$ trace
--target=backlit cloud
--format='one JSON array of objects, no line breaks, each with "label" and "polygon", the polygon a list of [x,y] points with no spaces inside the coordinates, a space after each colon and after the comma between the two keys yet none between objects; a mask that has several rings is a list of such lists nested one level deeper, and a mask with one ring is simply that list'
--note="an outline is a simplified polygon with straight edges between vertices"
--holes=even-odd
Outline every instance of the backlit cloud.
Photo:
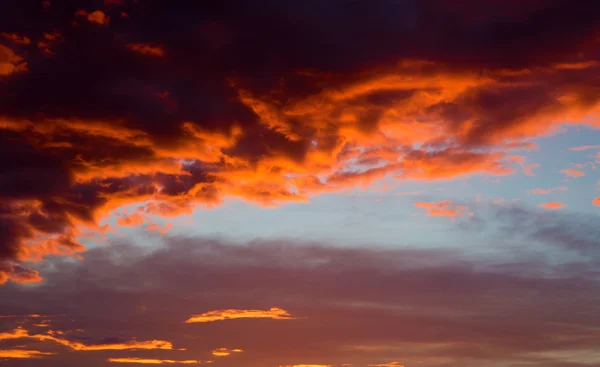
[{"label": "backlit cloud", "polygon": [[217,348],[212,351],[212,355],[219,357],[232,355],[230,354],[235,353],[240,353],[244,351],[241,349],[235,349],[221,348]]},{"label": "backlit cloud", "polygon": [[38,350],[15,349],[0,349],[0,358],[17,359],[31,359],[38,358],[49,355],[53,355],[55,353],[36,351]]},{"label": "backlit cloud", "polygon": [[594,198],[592,202],[594,205],[599,206],[600,206],[600,197],[596,197],[598,198]]},{"label": "backlit cloud", "polygon": [[108,358],[106,362],[115,363],[119,363],[142,364],[182,364],[186,365],[193,364],[201,364],[201,361],[195,360],[177,360],[163,359],[141,358],[133,357],[131,358]]},{"label": "backlit cloud", "polygon": [[394,361],[393,362],[378,364],[370,364],[367,366],[372,367],[404,367],[404,365],[398,362]]},{"label": "backlit cloud", "polygon": [[264,318],[279,320],[289,320],[294,319],[289,313],[289,312],[280,308],[274,307],[267,310],[259,310],[253,309],[247,310],[235,309],[215,310],[196,315],[191,315],[189,319],[186,320],[186,323],[200,323],[247,318],[259,319]]},{"label": "backlit cloud", "polygon": [[144,350],[151,350],[156,349],[165,350],[169,350],[173,349],[173,344],[167,341],[160,340],[138,341],[134,340],[123,342],[109,343],[87,344],[62,338],[55,335],[61,335],[50,331],[46,334],[31,334],[25,329],[20,327],[13,330],[0,333],[0,341],[11,340],[28,339],[40,341],[48,341],[60,344],[76,351],[89,351],[112,350],[131,350],[135,349]]}]

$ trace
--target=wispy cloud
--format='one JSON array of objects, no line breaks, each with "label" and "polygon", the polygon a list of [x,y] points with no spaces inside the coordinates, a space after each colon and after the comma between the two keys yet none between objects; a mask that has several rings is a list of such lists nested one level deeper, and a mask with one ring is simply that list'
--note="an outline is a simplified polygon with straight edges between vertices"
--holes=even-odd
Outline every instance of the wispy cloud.
[{"label": "wispy cloud", "polygon": [[249,310],[237,309],[229,309],[209,311],[198,315],[191,315],[190,318],[186,320],[186,323],[201,323],[228,320],[248,318],[260,319],[265,318],[277,320],[287,320],[294,319],[289,313],[289,312],[280,308],[274,307],[268,310],[261,310],[253,309]]},{"label": "wispy cloud", "polygon": [[132,357],[130,358],[108,358],[106,362],[115,363],[119,363],[142,364],[182,364],[186,365],[195,364],[201,364],[201,361],[197,360],[178,360],[164,359],[142,358]]}]

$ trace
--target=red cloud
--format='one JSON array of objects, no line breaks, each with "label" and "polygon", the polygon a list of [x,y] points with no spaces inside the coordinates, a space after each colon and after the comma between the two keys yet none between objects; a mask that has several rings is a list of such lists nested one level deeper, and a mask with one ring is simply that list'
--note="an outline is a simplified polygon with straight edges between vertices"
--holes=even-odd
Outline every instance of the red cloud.
[{"label": "red cloud", "polygon": [[0,44],[0,77],[10,75],[16,73],[23,72],[28,70],[27,63],[21,56],[17,55],[14,51],[7,47]]},{"label": "red cloud", "polygon": [[555,210],[564,208],[567,205],[561,202],[547,202],[539,205],[539,207],[548,209],[552,209]]},{"label": "red cloud", "polygon": [[103,11],[99,10],[94,11],[90,12],[83,10],[79,10],[74,14],[77,16],[86,18],[88,22],[101,25],[106,25],[110,23],[110,17],[106,16],[106,15]]},{"label": "red cloud", "polygon": [[160,46],[156,45],[144,44],[135,43],[131,43],[126,45],[130,50],[137,52],[141,54],[153,56],[160,56],[158,57],[164,56],[165,52],[164,49]]},{"label": "red cloud", "polygon": [[10,41],[16,44],[27,45],[31,43],[30,39],[28,37],[20,35],[16,33],[13,33],[1,32],[0,35],[1,36]]}]

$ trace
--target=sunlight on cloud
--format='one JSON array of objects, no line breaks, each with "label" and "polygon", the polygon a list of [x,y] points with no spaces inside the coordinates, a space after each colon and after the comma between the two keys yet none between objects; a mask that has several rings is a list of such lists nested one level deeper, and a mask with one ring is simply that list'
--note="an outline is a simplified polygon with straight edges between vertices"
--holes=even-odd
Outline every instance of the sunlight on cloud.
[{"label": "sunlight on cloud", "polygon": [[45,355],[52,355],[55,353],[43,352],[35,350],[10,349],[2,350],[0,349],[0,358],[28,359],[34,358],[38,358]]},{"label": "sunlight on cloud", "polygon": [[196,315],[191,315],[185,323],[200,323],[247,318],[265,318],[279,320],[287,320],[294,319],[289,313],[289,312],[280,308],[274,307],[268,310],[248,310],[234,309],[216,310]]},{"label": "sunlight on cloud", "polygon": [[194,360],[177,360],[159,359],[141,358],[137,358],[111,358],[107,359],[107,362],[114,363],[121,363],[142,364],[200,364],[202,361]]},{"label": "sunlight on cloud", "polygon": [[234,349],[222,348],[218,348],[214,350],[213,349],[212,354],[215,356],[228,356],[232,354],[230,353],[240,353],[244,351],[241,349]]}]

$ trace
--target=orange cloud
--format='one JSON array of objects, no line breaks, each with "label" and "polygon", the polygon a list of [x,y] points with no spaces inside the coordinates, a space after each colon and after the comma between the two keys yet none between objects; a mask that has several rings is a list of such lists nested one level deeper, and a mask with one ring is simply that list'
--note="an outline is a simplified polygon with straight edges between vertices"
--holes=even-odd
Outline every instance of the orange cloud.
[{"label": "orange cloud", "polygon": [[531,194],[536,195],[546,195],[552,193],[550,192],[559,191],[566,191],[569,189],[565,186],[560,186],[560,187],[545,189],[540,188],[536,188],[531,190]]},{"label": "orange cloud", "polygon": [[564,169],[566,170],[561,170],[560,172],[570,177],[580,177],[585,176],[585,173],[583,171],[568,169]]},{"label": "orange cloud", "polygon": [[278,367],[331,367],[331,365],[317,364],[297,364],[293,365],[281,365]]},{"label": "orange cloud", "polygon": [[173,227],[172,223],[171,222],[167,222],[164,226],[161,226],[155,223],[150,224],[146,229],[148,231],[156,231],[162,234],[164,234],[171,230]]},{"label": "orange cloud", "polygon": [[600,206],[600,197],[596,197],[598,198],[593,199],[592,203],[597,206]]},{"label": "orange cloud", "polygon": [[201,314],[189,316],[191,317],[185,323],[199,323],[229,320],[247,318],[266,318],[278,320],[288,320],[293,319],[287,310],[275,307],[268,310],[251,310],[231,309],[217,310],[211,311]]},{"label": "orange cloud", "polygon": [[30,44],[31,42],[29,38],[25,36],[21,36],[21,35],[15,33],[11,33],[1,32],[0,35],[1,36],[10,41],[17,44],[26,45]]},{"label": "orange cloud", "polygon": [[543,208],[555,210],[563,208],[567,205],[561,202],[546,202],[548,203],[543,203],[537,206]]},{"label": "orange cloud", "polygon": [[143,224],[145,220],[145,217],[137,213],[134,213],[130,214],[124,214],[120,216],[117,217],[116,221],[118,225],[123,226],[139,226]]},{"label": "orange cloud", "polygon": [[0,285],[4,284],[8,281],[15,283],[37,283],[42,281],[43,279],[37,270],[29,269],[19,265],[13,264],[8,262],[2,263],[0,261]]},{"label": "orange cloud", "polygon": [[228,356],[232,354],[230,353],[240,353],[244,351],[241,349],[235,349],[221,348],[217,348],[212,351],[212,354],[215,356],[221,357],[222,356]]},{"label": "orange cloud", "polygon": [[165,350],[172,350],[173,346],[171,342],[160,340],[138,341],[134,340],[121,343],[109,343],[93,344],[87,345],[80,342],[71,341],[55,336],[60,334],[50,331],[46,334],[31,334],[26,330],[20,327],[11,331],[0,333],[0,341],[5,340],[28,339],[40,341],[49,341],[57,343],[76,351],[89,351],[112,350],[129,350],[133,349],[150,350],[158,349]]},{"label": "orange cloud", "polygon": [[453,205],[453,202],[449,200],[443,200],[439,202],[415,202],[413,205],[418,208],[425,209],[427,210],[427,216],[444,216],[453,217],[465,215],[465,214],[472,215],[472,212],[469,212],[466,206],[457,205]]},{"label": "orange cloud", "polygon": [[198,360],[177,360],[161,359],[139,358],[134,357],[130,358],[108,358],[106,362],[115,363],[124,363],[145,364],[199,364],[202,362]]},{"label": "orange cloud", "polygon": [[55,353],[43,352],[35,350],[11,349],[0,349],[0,358],[23,359],[30,359],[39,358],[46,355],[52,355]]},{"label": "orange cloud", "polygon": [[380,364],[370,364],[367,366],[372,367],[404,367],[404,365],[396,361],[394,361],[392,362]]},{"label": "orange cloud", "polygon": [[534,172],[533,174],[533,169],[537,168],[541,165],[537,164],[526,164],[525,161],[525,157],[523,156],[512,156],[507,159],[510,161],[517,162],[522,168],[524,173],[529,176],[535,176]]},{"label": "orange cloud", "polygon": [[103,25],[109,24],[110,20],[110,17],[106,16],[104,12],[100,10],[92,11],[93,12],[88,12],[84,10],[80,10],[75,13],[75,15],[81,17],[85,17],[88,21],[88,22],[96,24]]},{"label": "orange cloud", "polygon": [[156,56],[160,57],[164,56],[165,52],[163,47],[158,45],[144,44],[131,43],[126,45],[126,47],[135,52],[146,55],[152,56]]},{"label": "orange cloud", "polygon": [[10,75],[14,73],[23,72],[28,71],[27,64],[23,58],[19,56],[11,49],[1,44],[0,45],[0,77]]}]

